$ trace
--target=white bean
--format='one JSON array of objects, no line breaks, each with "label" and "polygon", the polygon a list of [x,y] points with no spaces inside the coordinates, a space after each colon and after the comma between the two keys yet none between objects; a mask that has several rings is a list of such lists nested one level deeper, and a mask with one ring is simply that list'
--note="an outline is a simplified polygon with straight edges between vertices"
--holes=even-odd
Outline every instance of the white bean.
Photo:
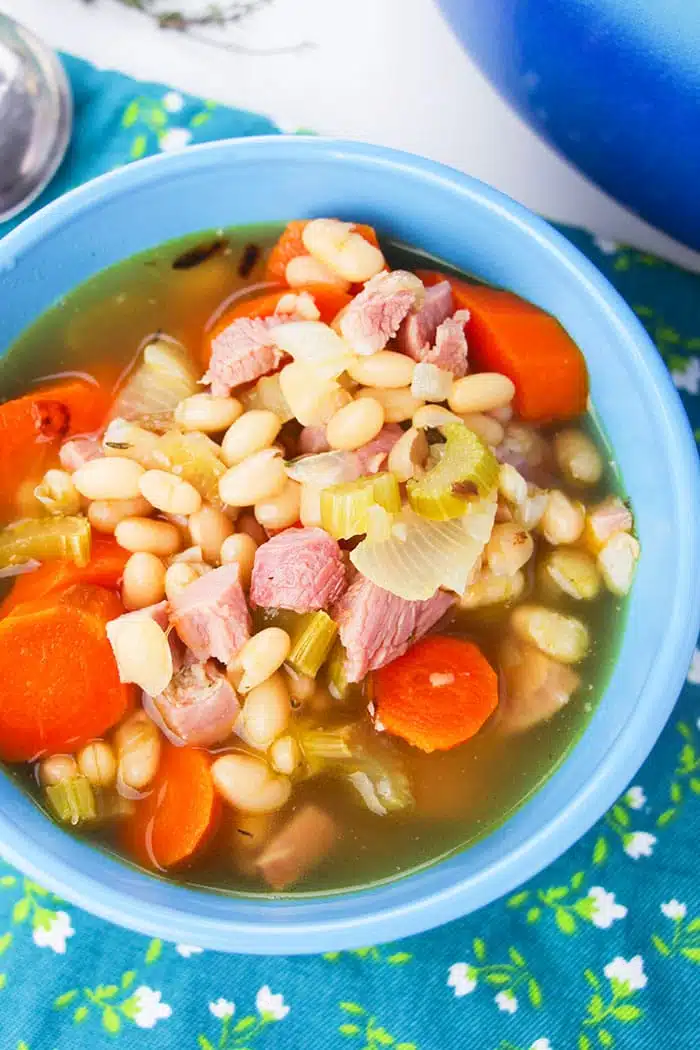
[{"label": "white bean", "polygon": [[497,576],[488,570],[482,570],[475,582],[468,587],[459,601],[460,608],[469,610],[496,604],[515,601],[522,593],[525,587],[525,577],[523,572],[519,571],[510,576]]},{"label": "white bean", "polygon": [[230,467],[236,465],[254,453],[270,447],[275,440],[281,428],[281,420],[274,412],[265,410],[251,410],[240,416],[228,429],[224,436],[221,448],[222,460]]},{"label": "white bean", "polygon": [[380,403],[384,407],[385,423],[399,423],[411,419],[424,402],[414,397],[408,387],[393,389],[385,389],[378,387],[367,387],[360,390],[357,395],[358,399],[370,398]]},{"label": "white bean", "polygon": [[232,425],[243,413],[243,406],[237,399],[230,397],[219,397],[206,393],[199,393],[186,398],[177,405],[174,415],[175,420],[185,431],[199,431],[209,434],[222,432]]},{"label": "white bean", "polygon": [[153,779],[158,769],[161,751],[161,735],[157,727],[143,711],[138,711],[122,722],[115,732],[114,739],[118,757],[118,779],[131,789],[139,791],[147,787]]},{"label": "white bean", "polygon": [[352,379],[364,386],[390,389],[410,387],[412,381],[416,363],[405,354],[393,351],[383,350],[368,356],[355,356],[346,370]]},{"label": "white bean", "polygon": [[236,533],[224,539],[220,551],[220,559],[222,564],[237,564],[239,569],[239,578],[242,588],[246,591],[250,584],[256,551],[258,546],[252,537],[244,533]]},{"label": "white bean", "polygon": [[175,475],[163,470],[148,470],[142,476],[139,483],[141,494],[153,507],[167,514],[188,516],[195,513],[200,509],[202,502],[201,494],[190,483]]},{"label": "white bean", "polygon": [[419,407],[413,415],[412,422],[412,426],[417,429],[438,428],[450,423],[457,423],[462,422],[461,417],[449,411],[442,406],[430,404]]},{"label": "white bean", "polygon": [[44,786],[53,786],[77,776],[79,771],[75,758],[71,755],[63,754],[49,756],[42,760],[39,766],[39,781]]},{"label": "white bean", "polygon": [[552,584],[556,593],[563,593],[577,600],[592,600],[599,594],[601,586],[600,574],[593,558],[584,551],[563,547],[550,552],[543,561],[540,569],[543,582],[551,588]]},{"label": "white bean", "polygon": [[316,688],[316,680],[309,676],[301,674],[286,666],[284,669],[287,684],[290,696],[293,702],[292,706],[297,706],[310,699],[313,695]]},{"label": "white bean", "polygon": [[274,740],[287,729],[291,713],[290,699],[285,678],[282,674],[277,673],[254,688],[248,694],[235,731],[248,745],[259,750],[267,750]]},{"label": "white bean", "polygon": [[214,761],[211,767],[211,772],[215,788],[225,801],[236,809],[249,813],[273,812],[284,807],[291,794],[291,783],[289,779],[278,775],[274,775],[265,761],[248,754],[235,753],[221,756]]},{"label": "white bean", "polygon": [[495,576],[511,576],[525,565],[532,556],[534,549],[534,542],[530,533],[514,523],[495,524],[485,550],[486,558],[489,569]]},{"label": "white bean", "polygon": [[77,760],[80,771],[94,787],[103,789],[111,787],[115,782],[117,771],[117,763],[112,747],[104,740],[95,740],[82,748],[77,755]]},{"label": "white bean", "polygon": [[239,692],[246,693],[267,680],[280,668],[288,656],[291,646],[290,636],[283,630],[276,627],[268,627],[253,636],[244,644],[237,656],[238,661],[244,672],[239,688]]},{"label": "white bean", "polygon": [[170,522],[156,520],[140,517],[129,517],[119,522],[115,529],[114,535],[117,542],[121,547],[132,552],[147,552],[163,558],[174,554],[182,548],[182,539],[178,528]]},{"label": "white bean", "polygon": [[291,259],[287,264],[285,271],[285,279],[290,288],[296,288],[316,284],[329,286],[345,291],[349,288],[350,282],[334,272],[322,262],[310,255],[298,255]]},{"label": "white bean", "polygon": [[141,495],[139,485],[144,469],[139,463],[127,458],[114,456],[95,459],[86,463],[73,473],[73,483],[80,494],[89,500],[118,500],[135,499]]},{"label": "white bean", "polygon": [[614,594],[620,596],[626,595],[631,587],[636,565],[640,552],[640,545],[637,539],[629,533],[619,532],[609,539],[598,554],[598,565],[607,588]]},{"label": "white bean", "polygon": [[354,225],[334,219],[315,219],[306,224],[302,233],[302,240],[308,252],[331,270],[349,282],[356,283],[365,282],[385,268],[385,261],[381,251],[354,231]]},{"label": "white bean", "polygon": [[304,527],[320,527],[322,523],[321,506],[321,498],[322,488],[316,485],[306,484],[302,484],[301,488],[300,499],[299,519]]},{"label": "white bean", "polygon": [[170,565],[165,572],[164,582],[165,594],[170,603],[178,596],[192,583],[199,578],[201,574],[194,564],[181,562],[177,562]]},{"label": "white bean", "polygon": [[166,689],[170,682],[173,672],[172,652],[165,631],[148,615],[141,616],[137,611],[110,621],[105,628],[116,660],[120,681],[137,685],[150,696],[157,696]]},{"label": "white bean", "polygon": [[234,525],[224,512],[209,504],[205,504],[195,513],[190,516],[188,523],[192,542],[201,548],[204,560],[213,565],[219,565],[221,548],[225,540],[234,533]]},{"label": "white bean", "polygon": [[455,381],[448,402],[450,409],[459,414],[488,412],[510,403],[515,393],[515,386],[509,378],[498,373],[479,373],[466,376]]},{"label": "white bean", "polygon": [[512,612],[511,625],[516,634],[521,640],[533,644],[546,655],[562,663],[571,664],[579,662],[588,652],[590,645],[589,631],[582,622],[576,618],[537,605],[521,605]]},{"label": "white bean", "polygon": [[508,463],[502,463],[499,469],[499,475],[498,486],[500,494],[509,502],[516,505],[524,503],[528,495],[528,485],[526,480],[515,467]]},{"label": "white bean", "polygon": [[429,446],[423,430],[411,426],[402,436],[391,449],[388,459],[388,470],[397,477],[399,482],[404,482],[417,475],[426,462],[429,452]]},{"label": "white bean", "polygon": [[329,421],[326,428],[326,437],[331,449],[344,450],[355,450],[366,444],[378,435],[384,424],[385,414],[383,405],[373,398],[363,397],[341,408]]},{"label": "white bean", "polygon": [[131,555],[124,567],[122,582],[122,599],[125,609],[131,611],[153,605],[163,600],[165,596],[165,577],[166,571],[162,561],[156,555],[146,552],[136,552]]},{"label": "white bean", "polygon": [[300,510],[301,486],[296,482],[289,479],[280,493],[273,497],[256,503],[254,509],[255,517],[262,526],[269,530],[277,530],[287,528],[299,520]]},{"label": "white bean", "polygon": [[325,425],[334,413],[352,400],[351,394],[333,379],[321,379],[310,365],[300,361],[295,361],[283,368],[279,375],[280,389],[292,413],[303,426],[318,426]]},{"label": "white bean", "polygon": [[144,497],[138,496],[137,498],[128,500],[97,500],[90,503],[87,510],[87,516],[93,528],[100,533],[113,534],[118,524],[126,518],[137,517],[146,517],[153,512],[153,508]]},{"label": "white bean", "polygon": [[595,485],[601,478],[603,471],[603,461],[592,439],[582,431],[575,429],[568,429],[558,432],[554,439],[554,452],[557,463],[561,471],[570,482],[581,485]]},{"label": "white bean", "polygon": [[289,735],[285,735],[278,738],[271,746],[269,756],[271,765],[276,772],[290,776],[295,772],[301,762],[301,751],[298,743],[295,738]]},{"label": "white bean", "polygon": [[505,432],[503,427],[498,421],[487,415],[480,413],[462,414],[462,420],[467,427],[487,444],[493,447],[497,447],[503,441]]},{"label": "white bean", "polygon": [[287,479],[283,460],[277,450],[267,449],[250,456],[240,463],[228,469],[219,482],[219,493],[223,502],[234,507],[243,507],[250,506],[278,495],[285,486]]},{"label": "white bean", "polygon": [[554,546],[571,544],[577,541],[584,530],[585,522],[585,512],[580,503],[573,503],[561,490],[552,490],[549,494],[546,506],[540,522],[540,526],[547,541]]}]

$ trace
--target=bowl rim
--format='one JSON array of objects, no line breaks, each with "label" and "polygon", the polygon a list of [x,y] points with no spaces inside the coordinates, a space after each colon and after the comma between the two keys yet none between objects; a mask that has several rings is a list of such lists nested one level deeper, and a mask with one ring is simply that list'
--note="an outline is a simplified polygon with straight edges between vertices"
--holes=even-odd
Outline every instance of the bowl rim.
[{"label": "bowl rim", "polygon": [[[524,842],[479,869],[435,890],[429,875],[451,859],[380,886],[334,896],[275,900],[218,896],[231,904],[231,917],[196,914],[197,900],[213,894],[167,884],[168,904],[156,903],[149,894],[138,898],[120,888],[118,875],[124,864],[106,857],[103,866],[112,881],[101,880],[80,869],[80,854],[93,848],[74,841],[70,863],[54,855],[46,836],[39,841],[0,811],[0,851],[8,862],[96,916],[145,934],[219,950],[267,954],[294,954],[353,948],[415,934],[457,918],[504,895],[542,870],[589,830],[627,786],[656,741],[680,693],[700,626],[700,532],[690,526],[680,536],[677,556],[679,592],[670,629],[661,641],[654,668],[641,690],[635,710],[563,809],[528,835]],[[674,499],[680,521],[696,521],[700,500],[700,472],[690,426],[656,349],[628,305],[588,259],[548,223],[498,191],[461,172],[403,151],[336,139],[297,135],[256,137],[199,144],[179,153],[151,157],[108,173],[65,194],[23,222],[0,241],[0,272],[44,237],[106,199],[152,181],[160,173],[184,175],[208,164],[233,164],[239,159],[312,162],[321,156],[376,167],[389,177],[406,172],[426,186],[439,182],[458,198],[505,218],[576,277],[582,294],[595,301],[641,371],[643,380],[662,402],[668,440],[667,457],[675,472]],[[152,888],[164,885],[145,873],[138,876]],[[391,887],[410,887],[397,901]]]}]

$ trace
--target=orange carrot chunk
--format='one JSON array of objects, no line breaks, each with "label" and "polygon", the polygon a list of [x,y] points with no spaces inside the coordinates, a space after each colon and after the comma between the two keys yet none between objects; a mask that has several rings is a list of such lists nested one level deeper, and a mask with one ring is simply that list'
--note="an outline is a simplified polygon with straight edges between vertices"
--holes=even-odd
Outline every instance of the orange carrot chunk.
[{"label": "orange carrot chunk", "polygon": [[[302,237],[303,231],[309,220],[294,220],[288,223],[282,234],[272,249],[268,258],[266,276],[268,280],[286,284],[286,268],[288,263],[297,256],[309,254],[303,243]],[[370,243],[378,248],[378,241],[376,233],[373,227],[363,224],[354,224],[354,230]]]},{"label": "orange carrot chunk", "polygon": [[18,606],[0,622],[0,680],[3,684],[0,708],[0,758],[10,762],[29,761],[43,754],[72,752],[113,727],[127,712],[133,697],[133,688],[120,683],[117,668],[105,630],[106,622],[122,614],[123,608],[117,594],[100,587],[79,585],[57,595],[50,595]]},{"label": "orange carrot chunk", "polygon": [[424,751],[449,750],[472,737],[496,709],[498,702],[498,686],[497,675],[477,646],[468,641],[446,636],[430,636],[418,642],[408,652],[377,672],[375,678],[375,701],[377,717],[386,730]]},{"label": "orange carrot chunk", "polygon": [[34,572],[17,577],[11,591],[0,606],[0,618],[8,615],[20,604],[42,598],[50,594],[59,592],[79,583],[95,585],[116,590],[130,553],[119,546],[112,536],[103,535],[92,531],[91,559],[87,566],[80,568],[71,561],[63,559],[45,563]]},{"label": "orange carrot chunk", "polygon": [[159,769],[148,796],[137,803],[133,815],[123,824],[122,845],[132,857],[147,868],[168,869],[182,865],[191,860],[203,847],[215,829],[220,812],[220,800],[215,791],[210,771],[211,761],[207,752],[191,747],[177,747],[163,742]]},{"label": "orange carrot chunk", "polygon": [[[471,316],[467,328],[470,367],[477,371],[499,372],[509,377],[516,386],[514,407],[519,418],[525,421],[541,423],[574,418],[586,412],[588,392],[588,372],[583,354],[559,322],[545,311],[509,292],[449,278],[457,309],[469,309]],[[419,271],[419,276],[429,285],[445,279],[444,275]]]}]

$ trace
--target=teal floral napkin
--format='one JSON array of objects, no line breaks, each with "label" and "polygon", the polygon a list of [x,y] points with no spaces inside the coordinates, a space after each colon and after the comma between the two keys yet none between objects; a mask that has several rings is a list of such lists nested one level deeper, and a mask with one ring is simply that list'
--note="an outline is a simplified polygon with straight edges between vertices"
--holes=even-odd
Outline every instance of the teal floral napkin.
[{"label": "teal floral napkin", "polygon": [[[322,956],[291,958],[230,956],[138,936],[89,916],[8,867],[0,867],[0,1049],[7,1050],[306,1050],[688,1050],[700,1046],[700,883],[697,860],[700,837],[700,651],[696,651],[686,686],[668,727],[632,785],[593,830],[554,864],[513,895],[446,927],[399,943]],[[276,132],[267,119],[192,98],[158,85],[137,83],[66,56],[76,100],[76,134],[64,167],[41,203],[85,179],[145,155],[219,137]],[[700,278],[661,261],[574,230],[564,231],[620,290],[645,324],[670,370],[700,439]]]}]

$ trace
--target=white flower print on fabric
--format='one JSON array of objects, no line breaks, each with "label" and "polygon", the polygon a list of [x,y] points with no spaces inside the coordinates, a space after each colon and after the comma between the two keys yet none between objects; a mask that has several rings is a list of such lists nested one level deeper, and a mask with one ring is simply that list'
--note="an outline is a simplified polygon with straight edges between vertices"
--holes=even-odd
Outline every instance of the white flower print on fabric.
[{"label": "white flower print on fabric", "polygon": [[159,1020],[165,1020],[171,1016],[172,1012],[171,1006],[161,1000],[161,992],[142,984],[133,994],[134,1009],[133,1020],[136,1025],[143,1029],[152,1029]]},{"label": "white flower print on fabric", "polygon": [[631,787],[630,787],[624,797],[624,799],[630,809],[639,810],[646,804],[647,798],[641,786],[636,785]]},{"label": "white flower print on fabric", "polygon": [[690,684],[700,684],[700,649],[695,649],[688,672],[687,679]]},{"label": "white flower print on fabric", "polygon": [[449,970],[447,985],[453,988],[455,997],[462,997],[473,992],[477,985],[477,980],[473,975],[473,969],[470,965],[460,962],[452,965]]},{"label": "white flower print on fabric", "polygon": [[209,1003],[209,1009],[213,1016],[221,1020],[232,1017],[235,1012],[235,1006],[234,1002],[225,999],[221,997],[217,1000]]},{"label": "white flower print on fabric", "polygon": [[687,912],[687,908],[685,904],[680,902],[675,899],[669,901],[661,904],[660,909],[664,916],[674,921],[683,920],[686,916]]},{"label": "white flower print on fabric", "polygon": [[177,953],[184,958],[190,958],[191,956],[203,953],[203,949],[201,947],[184,944],[176,944],[175,948]]},{"label": "white flower print on fabric", "polygon": [[619,248],[619,244],[613,240],[599,236],[595,236],[593,239],[595,244],[602,253],[610,255],[615,254]]},{"label": "white flower print on fabric", "polygon": [[162,104],[166,111],[173,113],[179,112],[183,109],[185,100],[179,92],[175,91],[169,91],[162,97]]},{"label": "white flower print on fabric", "polygon": [[529,1050],[552,1050],[551,1044],[547,1038],[541,1038],[532,1043]]},{"label": "white flower print on fabric", "polygon": [[189,129],[175,127],[169,129],[162,134],[159,140],[159,145],[161,150],[167,152],[177,151],[186,147],[190,142],[192,138],[192,133]]},{"label": "white flower print on fabric", "polygon": [[647,977],[644,972],[642,956],[637,955],[626,961],[622,956],[615,957],[604,969],[605,976],[611,981],[615,979],[629,991],[635,991],[643,989],[647,983]]},{"label": "white flower print on fabric", "polygon": [[511,990],[507,990],[498,993],[495,997],[494,1000],[499,1010],[513,1015],[517,1010],[518,1006],[518,1000]]},{"label": "white flower print on fabric", "polygon": [[628,911],[627,907],[615,901],[615,893],[607,892],[603,887],[595,886],[590,888],[588,896],[593,902],[593,907],[591,911],[591,923],[600,929],[609,929],[614,921],[622,919],[627,915]]},{"label": "white flower print on fabric", "polygon": [[625,839],[623,849],[633,859],[637,860],[641,857],[647,857],[651,856],[653,852],[653,848],[657,841],[655,836],[647,832],[633,832]]},{"label": "white flower print on fabric", "polygon": [[675,369],[671,371],[671,376],[677,389],[695,395],[700,394],[700,358],[693,356],[688,358],[686,365],[683,369]]},{"label": "white flower print on fabric", "polygon": [[284,1003],[283,995],[279,994],[273,994],[267,985],[260,988],[256,997],[256,1007],[261,1017],[278,1021],[284,1019],[290,1011],[290,1007]]},{"label": "white flower print on fabric", "polygon": [[65,911],[58,911],[49,921],[47,925],[38,926],[33,931],[32,935],[34,943],[39,947],[48,947],[58,954],[66,954],[66,942],[68,938],[73,936],[75,932],[71,924],[70,917]]}]

